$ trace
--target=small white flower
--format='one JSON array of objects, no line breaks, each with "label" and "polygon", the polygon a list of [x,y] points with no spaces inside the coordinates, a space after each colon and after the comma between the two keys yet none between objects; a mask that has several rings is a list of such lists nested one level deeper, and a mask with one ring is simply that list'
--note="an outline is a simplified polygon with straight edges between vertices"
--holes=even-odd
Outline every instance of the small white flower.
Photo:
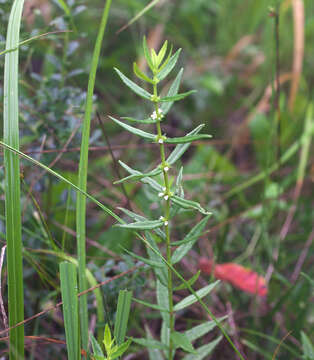
[{"label": "small white flower", "polygon": [[160,138],[158,141],[158,143],[163,144],[164,140],[163,142],[163,139]]},{"label": "small white flower", "polygon": [[167,196],[166,194],[164,197],[165,200],[168,200],[169,198],[168,194]]},{"label": "small white flower", "polygon": [[159,198],[160,197],[164,196],[164,193],[160,192],[161,193],[158,193]]},{"label": "small white flower", "polygon": [[157,112],[155,111],[151,114],[151,118],[154,120],[159,119],[157,120],[161,120],[163,116],[162,113],[162,109],[160,108],[159,107]]},{"label": "small white flower", "polygon": [[155,110],[151,115],[151,117],[154,121],[155,120],[157,119],[157,115]]},{"label": "small white flower", "polygon": [[164,217],[162,216],[160,216],[159,220],[160,220],[164,221]]},{"label": "small white flower", "polygon": [[168,221],[165,221],[164,224],[166,226],[168,226]]},{"label": "small white flower", "polygon": [[166,187],[161,188],[164,190],[162,191],[166,191]]},{"label": "small white flower", "polygon": [[167,165],[165,168],[164,166],[164,171],[167,172],[169,171],[169,167]]}]

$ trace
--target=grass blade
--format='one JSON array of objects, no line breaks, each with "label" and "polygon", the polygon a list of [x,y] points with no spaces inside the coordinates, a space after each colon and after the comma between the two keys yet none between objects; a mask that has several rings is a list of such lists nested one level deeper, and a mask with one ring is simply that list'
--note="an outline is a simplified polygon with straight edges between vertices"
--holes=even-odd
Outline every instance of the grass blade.
[{"label": "grass blade", "polygon": [[63,304],[63,311],[64,321],[66,336],[66,340],[68,356],[68,360],[78,360],[80,352],[79,337],[79,330],[78,307],[77,278],[76,266],[69,262],[62,262],[59,267],[60,267],[61,292]]},{"label": "grass blade", "polygon": [[[13,326],[18,323],[24,320],[23,270],[22,259],[21,213],[20,202],[20,174],[19,157],[9,150],[5,150],[4,155],[5,177],[5,204],[6,226],[7,256],[8,282],[9,326]],[[19,119],[18,96],[18,57],[19,53],[18,49],[21,18],[23,8],[24,0],[15,0],[13,4],[9,19],[6,45],[6,49],[16,48],[16,51],[6,53],[5,58],[4,83],[4,142],[15,149],[19,149]],[[9,359],[24,359],[24,326],[20,326],[11,330],[9,335],[10,339]]]},{"label": "grass blade", "polygon": [[126,333],[129,316],[131,304],[132,296],[132,291],[122,290],[119,293],[116,318],[114,332],[114,338],[116,339],[117,345],[121,345],[124,341]]},{"label": "grass blade", "polygon": [[[108,16],[111,4],[111,0],[107,0],[104,9],[94,49],[91,67],[89,77],[85,111],[82,134],[82,140],[80,154],[80,158],[78,180],[78,187],[86,193],[87,183],[88,155],[88,151],[90,132],[90,127],[92,112],[93,96],[97,69],[98,65],[102,42],[107,23]],[[85,273],[86,261],[86,197],[79,192],[77,196],[76,221],[77,245],[79,268],[79,292],[83,291],[87,289],[87,285]],[[80,311],[82,348],[86,351],[88,350],[88,322],[87,299],[87,295],[80,296]]]}]

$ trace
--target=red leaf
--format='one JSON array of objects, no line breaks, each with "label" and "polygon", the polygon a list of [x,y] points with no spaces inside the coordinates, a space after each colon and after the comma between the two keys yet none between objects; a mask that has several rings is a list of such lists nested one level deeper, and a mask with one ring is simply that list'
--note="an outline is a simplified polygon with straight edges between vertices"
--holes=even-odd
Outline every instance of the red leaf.
[{"label": "red leaf", "polygon": [[[260,276],[255,272],[250,269],[244,267],[240,265],[233,263],[225,263],[223,264],[216,264],[214,268],[214,276],[218,279],[228,282],[234,286],[244,291],[249,293],[254,294],[261,296],[267,296],[267,288],[266,283],[264,278]],[[213,264],[209,259],[205,258],[201,258],[199,262],[199,266],[202,272],[209,275],[212,271]]]}]

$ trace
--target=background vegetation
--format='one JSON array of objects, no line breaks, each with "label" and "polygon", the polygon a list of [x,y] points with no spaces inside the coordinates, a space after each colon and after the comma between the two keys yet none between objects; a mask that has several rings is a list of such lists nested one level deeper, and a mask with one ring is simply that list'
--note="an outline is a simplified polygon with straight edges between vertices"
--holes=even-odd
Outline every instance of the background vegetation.
[{"label": "background vegetation", "polygon": [[[197,273],[200,255],[213,259],[218,263],[234,262],[248,267],[267,278],[268,296],[262,299],[248,294],[223,281],[205,300],[217,318],[228,314],[227,327],[231,338],[247,359],[273,359],[298,359],[304,353],[304,333],[310,338],[314,334],[313,285],[310,280],[313,276],[313,184],[314,178],[313,155],[309,144],[313,133],[313,90],[314,78],[312,67],[314,60],[314,4],[312,0],[288,0],[160,1],[137,19],[133,19],[149,3],[135,0],[117,0],[112,3],[96,79],[89,153],[88,192],[111,209],[128,208],[152,218],[156,215],[157,205],[146,190],[135,183],[113,185],[114,181],[125,175],[117,163],[117,158],[140,170],[147,170],[144,164],[155,164],[156,149],[117,127],[107,116],[132,116],[143,119],[149,111],[146,104],[125,88],[113,70],[115,66],[131,78],[130,65],[133,60],[143,65],[142,39],[145,34],[151,47],[158,49],[166,38],[176,48],[183,48],[179,61],[185,70],[180,92],[197,89],[197,93],[178,103],[169,114],[166,129],[170,136],[181,136],[202,122],[206,124],[206,132],[213,135],[213,140],[194,143],[182,159],[186,197],[198,201],[213,212],[206,233],[177,267],[186,279]],[[48,32],[61,31],[20,46],[19,65],[20,143],[23,151],[77,184],[81,129],[94,42],[98,32],[103,1],[66,1],[69,11],[64,11],[59,1],[29,0],[25,3],[20,40]],[[75,193],[68,185],[26,161],[21,163],[25,311],[26,319],[56,304],[60,299],[59,262],[67,255],[76,254],[75,227]],[[123,249],[128,249],[141,255],[145,249],[132,233],[112,226],[115,221],[89,201],[87,207],[87,265],[99,283],[131,268],[136,263]],[[42,338],[26,338],[27,359],[66,358],[63,321],[59,307],[25,323],[25,334]],[[142,267],[102,287],[106,321],[112,323],[119,289],[129,288],[138,298],[154,298],[154,281],[150,272]],[[159,333],[160,319],[148,310],[143,319],[141,305],[133,304],[128,330],[128,336],[143,336],[143,326],[149,324],[152,334]],[[175,239],[180,240],[199,218],[197,214],[181,214],[181,220],[173,231]],[[11,1],[0,0],[0,51],[5,48],[5,37]],[[236,355],[226,341],[222,339],[212,355],[213,359],[234,359]],[[200,306],[196,305],[182,315],[182,319],[196,325],[207,316]],[[2,248],[5,242],[3,167],[1,168],[0,237]],[[97,327],[96,309],[93,295],[88,295],[92,331]],[[143,349],[134,344],[129,349],[128,359],[145,359]],[[6,308],[6,270],[2,268],[2,294]],[[202,287],[211,281],[208,275],[202,275],[195,284]],[[208,341],[217,337],[218,331],[208,334]],[[2,342],[2,354],[7,354],[7,344]],[[56,255],[56,243],[64,255]],[[3,329],[7,326],[2,311]],[[131,19],[136,20],[122,30]],[[4,55],[0,59],[3,68]]]}]

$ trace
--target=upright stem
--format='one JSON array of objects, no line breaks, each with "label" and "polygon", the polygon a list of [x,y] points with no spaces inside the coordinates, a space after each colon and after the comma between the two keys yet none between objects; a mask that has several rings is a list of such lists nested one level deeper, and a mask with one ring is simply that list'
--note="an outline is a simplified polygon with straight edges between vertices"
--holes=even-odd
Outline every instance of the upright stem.
[{"label": "upright stem", "polygon": [[[170,215],[170,199],[171,195],[168,176],[167,172],[169,168],[165,158],[165,150],[163,141],[159,142],[160,148],[161,164],[163,173],[164,187],[165,188],[164,195],[165,200],[164,217],[164,223],[166,238],[166,252],[167,262],[171,264],[171,256],[170,233],[169,225]],[[172,270],[168,267],[168,290],[169,312],[170,320],[169,318],[170,328],[169,351],[168,359],[172,360],[173,356],[173,344],[171,336],[174,330],[174,323],[173,300]],[[158,137],[160,139],[162,139],[162,134],[160,120],[162,114],[160,113],[157,100],[155,103],[155,111],[157,119],[156,125]],[[156,97],[158,96],[157,91],[157,86],[155,83],[153,90]]]}]

